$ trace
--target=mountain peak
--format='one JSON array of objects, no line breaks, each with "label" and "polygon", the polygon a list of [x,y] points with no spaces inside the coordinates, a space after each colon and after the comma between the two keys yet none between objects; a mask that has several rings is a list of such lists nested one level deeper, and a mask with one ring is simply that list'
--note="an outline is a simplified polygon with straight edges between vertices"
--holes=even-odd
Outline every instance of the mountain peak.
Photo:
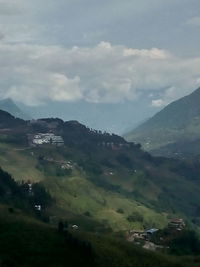
[{"label": "mountain peak", "polygon": [[12,105],[19,109],[15,103],[11,98],[3,98],[5,99],[1,99],[0,102],[1,105]]},{"label": "mountain peak", "polygon": [[200,138],[200,87],[190,94],[175,101],[170,104],[163,109],[150,119],[141,125],[130,133],[126,135],[127,139],[131,141],[139,142],[143,145],[145,149],[150,150],[157,149],[176,142],[182,140],[194,140]]},{"label": "mountain peak", "polygon": [[0,100],[0,109],[7,112],[11,114],[15,117],[27,120],[31,119],[30,118],[30,116],[24,113],[11,98],[7,98]]}]

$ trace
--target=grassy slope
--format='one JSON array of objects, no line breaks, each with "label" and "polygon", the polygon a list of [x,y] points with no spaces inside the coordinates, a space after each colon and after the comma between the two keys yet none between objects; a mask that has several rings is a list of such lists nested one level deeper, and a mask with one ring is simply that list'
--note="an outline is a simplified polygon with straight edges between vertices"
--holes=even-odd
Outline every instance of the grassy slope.
[{"label": "grassy slope", "polygon": [[[38,181],[42,181],[55,199],[56,199],[56,206],[52,208],[52,213],[57,216],[75,219],[72,214],[81,215],[85,217],[84,213],[89,212],[90,216],[86,219],[94,220],[99,222],[105,224],[115,230],[138,229],[143,228],[143,222],[128,222],[127,217],[136,211],[141,214],[144,218],[146,225],[154,225],[158,227],[163,227],[167,224],[166,216],[162,213],[157,212],[134,200],[134,199],[116,192],[112,192],[98,186],[91,182],[83,171],[79,170],[74,170],[71,176],[67,176],[57,177],[53,175],[49,175],[37,169],[36,166],[38,162],[37,157],[41,153],[40,149],[28,149],[1,144],[0,147],[1,154],[0,159],[0,164],[2,168],[10,173],[18,180],[29,180],[34,182]],[[54,158],[61,160],[62,156],[54,151]],[[52,151],[47,149],[46,154],[51,155]],[[124,210],[122,214],[116,211],[120,209]],[[129,187],[131,185],[123,183],[125,187]],[[35,155],[30,155],[32,151]],[[119,176],[118,179],[120,181]]]},{"label": "grassy slope", "polygon": [[[191,266],[195,267],[199,266],[200,259],[196,258],[175,258],[171,256],[166,256],[155,253],[145,251],[125,242],[118,238],[106,235],[104,236],[100,236],[83,232],[72,233],[73,239],[66,239],[66,233],[59,234],[57,230],[24,215],[19,211],[15,211],[15,213],[9,213],[8,208],[5,206],[0,205],[0,262],[1,266],[23,267],[28,266],[44,266],[57,267],[66,266],[73,267],[77,266],[98,267],[129,267],[133,266],[142,267],[158,267],[156,266],[163,267],[186,267]],[[83,245],[89,242],[91,245],[92,251],[87,255]]]},{"label": "grassy slope", "polygon": [[[42,181],[51,194],[56,200],[56,204],[50,209],[50,214],[66,219],[73,223],[83,226],[83,229],[89,230],[94,229],[94,224],[98,228],[100,223],[116,231],[120,230],[149,228],[154,227],[162,228],[168,223],[168,217],[179,216],[192,220],[198,218],[200,198],[199,191],[200,183],[198,179],[194,180],[181,176],[175,172],[170,172],[171,164],[165,160],[162,164],[152,163],[151,160],[144,160],[138,152],[127,151],[126,155],[132,159],[134,168],[127,168],[115,160],[121,151],[98,150],[95,154],[95,163],[98,163],[103,169],[103,173],[99,175],[92,175],[85,171],[80,167],[76,166],[70,175],[58,176],[55,170],[59,167],[54,163],[43,163],[39,165],[39,156],[52,157],[57,160],[70,160],[77,163],[81,160],[86,160],[91,166],[94,157],[89,157],[87,161],[85,155],[79,150],[74,150],[68,147],[60,149],[56,149],[51,147],[37,148],[24,148],[0,144],[0,166],[14,176],[18,180]],[[131,221],[126,219],[131,215],[135,213],[141,215],[144,219]],[[109,159],[109,165],[115,167],[105,167],[101,162],[105,159]],[[112,169],[112,175],[109,174]]]},{"label": "grassy slope", "polygon": [[17,181],[26,180],[24,181],[30,180],[36,182],[37,182],[44,179],[44,175],[40,172],[35,168],[37,161],[32,155],[31,157],[30,151],[27,147],[23,147],[19,146],[4,144],[5,143],[0,143],[0,157],[1,167],[13,175],[13,176]]}]

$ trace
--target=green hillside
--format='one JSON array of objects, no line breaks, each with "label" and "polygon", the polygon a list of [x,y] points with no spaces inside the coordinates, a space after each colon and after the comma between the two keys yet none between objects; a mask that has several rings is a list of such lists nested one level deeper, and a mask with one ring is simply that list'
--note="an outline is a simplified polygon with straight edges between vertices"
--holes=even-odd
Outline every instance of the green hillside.
[{"label": "green hillside", "polygon": [[[200,164],[198,158],[185,161],[153,157],[149,154],[141,150],[140,146],[126,141],[120,136],[112,135],[91,129],[75,121],[65,122],[59,119],[44,119],[36,121],[24,121],[20,119],[16,119],[8,113],[0,111],[0,176],[0,265],[5,266],[89,266],[96,267],[158,266],[165,267],[172,266],[186,267],[199,265],[199,259],[197,255],[198,239],[187,229],[170,244],[170,250],[162,254],[147,251],[126,241],[127,235],[133,230],[145,230],[157,227],[164,236],[170,219],[176,217],[184,219],[188,228],[198,232],[200,227]],[[36,145],[32,142],[40,133],[63,137],[64,145],[59,146],[54,144],[52,139],[47,143]],[[182,250],[187,252],[188,257],[173,257],[170,253],[179,254]],[[73,230],[73,225],[77,225],[78,230]]]},{"label": "green hillside", "polygon": [[44,205],[44,200],[48,198],[47,206],[52,205],[52,201],[44,190],[33,187],[33,191],[30,195],[28,184],[17,184],[8,173],[0,169],[0,262],[1,266],[44,266],[90,266],[94,267],[115,266],[125,267],[134,265],[138,267],[147,266],[175,266],[186,267],[194,263],[194,266],[198,266],[199,260],[197,257],[191,256],[184,259],[180,257],[176,259],[174,256],[160,254],[153,252],[148,252],[125,241],[123,235],[116,235],[112,233],[101,234],[78,231],[73,231],[68,224],[65,223],[65,228],[59,227],[60,223],[54,226],[41,222],[42,216],[33,212],[32,205],[42,194],[43,207]]},{"label": "green hillside", "polygon": [[196,139],[194,140],[183,140],[175,142],[159,148],[151,150],[151,153],[156,156],[159,156],[164,155],[165,157],[174,158],[185,159],[196,158],[194,157],[198,158],[200,154],[200,139]]},{"label": "green hillside", "polygon": [[50,227],[46,224],[27,216],[19,210],[16,210],[15,213],[11,213],[6,205],[0,205],[0,261],[2,267],[13,266],[11,267],[40,266],[60,267],[65,266],[74,267],[78,266],[97,267],[129,267],[133,266],[142,267],[150,267],[154,266],[165,267],[186,267],[190,266],[197,267],[200,261],[199,257],[177,257],[146,251],[124,241],[119,237],[112,235],[100,235],[83,232],[66,231],[60,232],[55,228]]},{"label": "green hillside", "polygon": [[[137,142],[142,144],[145,149],[152,152],[156,151],[156,154],[163,155],[167,155],[166,150],[172,155],[180,154],[184,154],[184,148],[183,144],[197,141],[199,143],[200,135],[200,105],[199,107],[200,99],[200,88],[199,88],[191,94],[180,99],[170,104],[150,119],[131,132],[126,135],[126,140]],[[179,145],[179,148],[176,152],[176,143],[182,143],[183,149]],[[193,154],[199,154],[199,151],[194,151]],[[174,151],[172,153],[171,148],[173,147]]]},{"label": "green hillside", "polygon": [[[174,161],[160,158],[154,158],[141,150],[139,145],[127,142],[121,137],[89,129],[75,121],[67,122],[57,119],[45,119],[33,122],[27,122],[15,119],[7,113],[2,112],[0,118],[0,125],[3,132],[0,136],[0,166],[11,174],[18,181],[40,182],[56,201],[49,209],[49,216],[58,219],[62,218],[79,225],[84,230],[102,231],[115,230],[145,229],[154,227],[162,228],[167,225],[169,218],[176,216],[186,218],[190,224],[200,227],[200,218],[199,209],[200,197],[199,193],[200,187],[199,179],[200,165],[195,163]],[[66,146],[59,147],[49,144],[45,144],[41,146],[31,146],[28,137],[39,132],[53,132],[62,136]]]},{"label": "green hillside", "polygon": [[[70,153],[68,148],[57,149],[50,147],[26,149],[22,149],[4,145],[0,149],[1,152],[0,163],[5,170],[10,172],[17,181],[21,181],[42,182],[47,189],[56,200],[55,207],[52,208],[52,214],[63,217],[66,212],[71,213],[66,217],[79,224],[80,218],[76,218],[78,214],[84,218],[80,220],[94,220],[106,225],[116,231],[130,229],[134,228],[138,229],[143,228],[143,223],[149,226],[154,225],[158,227],[166,226],[167,221],[165,213],[153,211],[153,208],[140,203],[132,196],[130,191],[133,177],[137,178],[137,175],[130,175],[125,167],[126,181],[120,181],[121,174],[122,170],[118,170],[118,167],[112,167],[116,172],[116,181],[108,181],[109,175],[103,174],[110,170],[106,167],[102,167],[100,163],[101,159],[98,159],[95,167],[101,169],[98,175],[95,173],[95,169],[88,170],[79,165],[75,165],[72,171],[64,173],[63,174],[58,163],[40,159],[41,156],[53,155],[55,161],[69,160],[75,163],[82,161],[80,165],[89,164],[90,156],[71,149]],[[134,212],[138,212],[144,217],[144,221],[129,222],[126,218]],[[105,151],[101,151],[103,160]],[[118,212],[119,208],[123,210],[123,213]]]}]

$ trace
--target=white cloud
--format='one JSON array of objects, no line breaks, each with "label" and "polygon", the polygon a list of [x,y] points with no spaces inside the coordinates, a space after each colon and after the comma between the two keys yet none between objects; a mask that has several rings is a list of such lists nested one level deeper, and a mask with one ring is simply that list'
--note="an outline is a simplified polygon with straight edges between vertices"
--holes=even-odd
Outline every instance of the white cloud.
[{"label": "white cloud", "polygon": [[179,97],[181,97],[183,92],[180,91],[181,88],[176,88],[175,86],[171,86],[173,87],[170,87],[162,91],[160,96],[160,98],[162,94],[162,98],[158,99],[156,99],[152,100],[152,106],[155,107],[161,107],[165,106],[174,100]]},{"label": "white cloud", "polygon": [[164,105],[164,101],[161,99],[155,99],[157,100],[152,100],[152,106],[155,107],[162,107]]},{"label": "white cloud", "polygon": [[51,82],[50,87],[52,88],[50,91],[50,98],[56,101],[70,101],[77,100],[82,98],[82,94],[81,90],[79,86],[80,78],[77,76],[72,79],[70,79],[66,76],[63,74],[55,73],[50,77]]},{"label": "white cloud", "polygon": [[14,99],[25,103],[29,105],[37,105],[49,100],[58,101],[72,101],[83,100],[96,103],[111,103],[129,100],[134,100],[146,91],[159,91],[163,88],[161,95],[152,101],[153,106],[159,106],[164,105],[173,100],[196,89],[200,84],[200,76],[199,72],[200,64],[200,58],[179,58],[172,55],[166,51],[155,48],[143,50],[135,49],[124,46],[114,46],[107,42],[103,42],[93,47],[78,47],[68,48],[57,46],[50,46],[26,44],[12,44],[0,43],[0,56],[1,60],[0,71],[0,98],[10,97]]},{"label": "white cloud", "polygon": [[187,23],[188,25],[197,26],[195,27],[200,27],[200,17],[196,16],[198,17],[193,17],[188,20]]},{"label": "white cloud", "polygon": [[167,51],[156,48],[153,48],[149,50],[145,49],[140,49],[142,50],[129,48],[124,50],[124,56],[133,56],[148,57],[152,59],[167,59],[169,57],[169,53],[167,53]]}]

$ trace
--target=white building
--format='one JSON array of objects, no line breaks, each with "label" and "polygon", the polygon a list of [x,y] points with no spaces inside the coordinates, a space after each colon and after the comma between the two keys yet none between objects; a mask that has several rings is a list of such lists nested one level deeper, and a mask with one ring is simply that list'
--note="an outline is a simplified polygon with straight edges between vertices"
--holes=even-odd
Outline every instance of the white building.
[{"label": "white building", "polygon": [[53,145],[62,146],[64,145],[64,141],[62,137],[61,136],[57,136],[52,133],[40,133],[36,134],[33,138],[32,143],[35,145],[52,144]]}]

